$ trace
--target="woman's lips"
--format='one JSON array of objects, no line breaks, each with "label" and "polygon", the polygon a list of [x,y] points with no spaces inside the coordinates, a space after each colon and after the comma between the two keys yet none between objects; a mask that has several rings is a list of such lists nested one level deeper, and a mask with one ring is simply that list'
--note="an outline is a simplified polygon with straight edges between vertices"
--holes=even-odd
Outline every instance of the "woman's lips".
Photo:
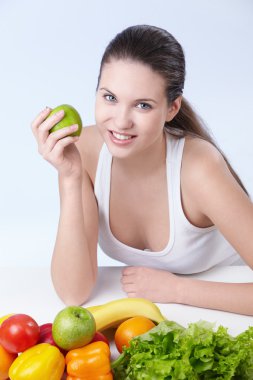
[{"label": "woman's lips", "polygon": [[136,135],[132,135],[124,133],[119,133],[115,131],[111,130],[110,129],[109,134],[111,139],[115,144],[120,145],[127,145],[133,142],[133,140],[137,137]]}]

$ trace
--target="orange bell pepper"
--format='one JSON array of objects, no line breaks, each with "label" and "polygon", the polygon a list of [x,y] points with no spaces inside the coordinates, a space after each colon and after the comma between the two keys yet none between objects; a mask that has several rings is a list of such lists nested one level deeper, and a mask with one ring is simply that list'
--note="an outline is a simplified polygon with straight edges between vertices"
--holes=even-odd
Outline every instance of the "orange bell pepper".
[{"label": "orange bell pepper", "polygon": [[9,378],[8,373],[11,365],[18,355],[16,354],[11,353],[7,352],[0,344],[0,380],[5,380]]},{"label": "orange bell pepper", "polygon": [[102,341],[98,341],[89,344],[81,348],[70,350],[67,354],[65,360],[67,367],[67,380],[112,380],[113,378],[111,370],[110,361],[110,350],[109,345]]}]

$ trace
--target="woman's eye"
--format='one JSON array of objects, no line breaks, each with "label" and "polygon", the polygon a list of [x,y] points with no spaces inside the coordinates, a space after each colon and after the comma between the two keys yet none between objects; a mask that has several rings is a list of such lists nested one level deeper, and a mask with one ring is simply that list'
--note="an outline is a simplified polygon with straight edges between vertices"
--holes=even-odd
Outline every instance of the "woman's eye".
[{"label": "woman's eye", "polygon": [[104,98],[108,101],[112,102],[116,101],[116,98],[112,95],[107,95],[109,94],[105,95],[104,94]]},{"label": "woman's eye", "polygon": [[146,110],[149,109],[151,109],[151,106],[147,103],[139,103],[137,106],[138,108]]}]

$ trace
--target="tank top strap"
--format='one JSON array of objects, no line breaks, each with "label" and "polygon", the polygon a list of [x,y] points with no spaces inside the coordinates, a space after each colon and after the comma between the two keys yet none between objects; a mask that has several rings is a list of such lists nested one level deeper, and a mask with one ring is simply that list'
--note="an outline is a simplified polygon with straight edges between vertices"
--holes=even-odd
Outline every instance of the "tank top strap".
[{"label": "tank top strap", "polygon": [[[173,136],[168,133],[167,134],[167,164],[172,167],[170,172],[171,178],[168,178],[169,183],[171,184],[174,195],[178,195],[178,192],[180,197],[181,177],[181,171],[183,152],[185,140],[185,138],[178,138]],[[176,199],[174,196],[174,201],[176,201]]]},{"label": "tank top strap", "polygon": [[166,131],[167,139],[167,161],[171,162],[175,167],[175,164],[180,171],[181,168],[181,164],[185,139],[184,137],[179,138],[172,135],[167,132]]}]

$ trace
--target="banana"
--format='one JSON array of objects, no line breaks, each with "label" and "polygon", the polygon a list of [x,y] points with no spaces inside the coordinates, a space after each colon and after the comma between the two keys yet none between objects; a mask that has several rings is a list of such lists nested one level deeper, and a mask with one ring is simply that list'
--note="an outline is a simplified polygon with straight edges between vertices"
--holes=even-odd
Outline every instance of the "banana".
[{"label": "banana", "polygon": [[127,319],[136,316],[144,316],[148,318],[157,323],[158,323],[166,319],[161,313],[160,308],[152,302],[146,299],[142,298],[124,298],[116,300],[101,305],[93,306],[87,308],[93,315],[96,322],[96,327],[97,331],[101,331],[105,330],[109,328],[115,328],[121,323]]}]

